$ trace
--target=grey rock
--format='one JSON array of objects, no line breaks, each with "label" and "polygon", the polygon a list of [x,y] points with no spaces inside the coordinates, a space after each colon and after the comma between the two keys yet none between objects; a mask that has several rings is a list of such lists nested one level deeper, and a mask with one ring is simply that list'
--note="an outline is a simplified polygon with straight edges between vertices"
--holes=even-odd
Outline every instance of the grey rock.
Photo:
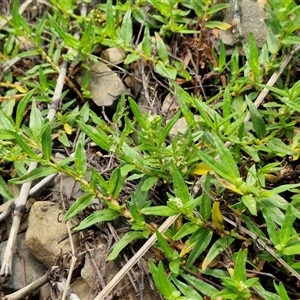
[{"label": "grey rock", "polygon": [[[102,287],[101,286],[101,282],[99,281],[102,281],[102,285],[104,284],[105,286],[104,280],[105,279],[101,278],[105,272],[105,268],[107,253],[107,247],[104,241],[98,240],[94,248],[85,255],[85,262],[84,266],[81,271],[81,275],[82,277],[92,290],[97,290]],[[97,275],[97,271],[95,268],[96,266],[100,274],[100,279],[98,274],[98,277]]]},{"label": "grey rock", "polygon": [[91,289],[90,287],[83,278],[77,278],[71,283],[70,287],[73,292],[78,296],[80,300],[92,300],[95,298],[96,292]]},{"label": "grey rock", "polygon": [[168,93],[163,102],[161,110],[162,115],[167,117],[167,119],[169,119],[175,115],[176,113],[180,108],[179,103],[177,97],[174,96],[170,93]]},{"label": "grey rock", "polygon": [[113,48],[109,48],[102,51],[100,57],[105,60],[113,64],[119,64],[124,61],[124,60],[126,57],[126,55],[124,51],[120,48],[112,47]]},{"label": "grey rock", "polygon": [[[267,27],[264,21],[266,18],[266,13],[262,7],[257,3],[253,1],[249,0],[235,0],[238,4],[238,13],[234,11],[234,4],[231,5],[226,11],[224,19],[224,22],[231,24],[233,20],[237,21],[237,25],[232,29],[220,32],[220,37],[225,44],[230,46],[234,46],[241,43],[243,41],[248,41],[248,37],[250,32],[252,32],[255,38],[258,47],[262,47],[266,40],[267,34]],[[234,3],[234,0],[229,1]]]},{"label": "grey rock", "polygon": [[[44,275],[47,269],[43,264],[36,260],[34,256],[29,252],[25,242],[25,233],[20,233],[17,237],[16,245],[13,251],[12,270],[12,275],[9,280],[3,284],[4,289],[8,289],[11,291],[16,291],[20,289],[38,279]],[[4,242],[0,244],[1,257],[1,261],[3,260],[5,249],[8,242]]]},{"label": "grey rock", "polygon": [[[26,234],[26,243],[29,250],[38,260],[48,267],[52,266],[55,260],[56,256],[62,253],[66,253],[71,252],[71,248],[66,224],[62,221],[63,217],[63,213],[59,205],[49,201],[42,201],[40,202],[35,202],[32,207],[29,215],[28,228]],[[77,233],[72,236],[75,248],[78,246],[78,235]]]},{"label": "grey rock", "polygon": [[[93,247],[85,257],[85,264],[81,272],[82,277],[89,287],[89,295],[94,291],[99,291],[111,281],[120,270],[122,266],[120,262],[121,258],[119,257],[112,261],[105,261],[108,255],[107,250],[107,246],[104,240],[98,238],[93,242],[92,247]],[[134,282],[136,287],[133,287],[132,283],[129,279],[128,275],[122,278],[109,296],[114,300],[122,300],[127,299],[134,300],[143,299],[145,300],[160,299],[159,294],[155,288],[151,287],[152,283],[149,282],[149,278],[148,276],[149,272],[147,264],[142,258],[138,266],[143,266],[144,273],[140,269],[129,274]],[[74,292],[79,295],[74,286],[73,288]],[[81,298],[88,300],[92,298]],[[132,269],[138,269],[137,267]]]},{"label": "grey rock", "polygon": [[82,86],[87,72],[89,77],[89,84],[88,88],[96,105],[101,106],[112,106],[122,93],[122,92],[126,93],[125,88],[121,80],[116,73],[111,70],[108,66],[101,62],[88,63],[90,70],[86,71],[82,70],[76,77],[76,81]]}]

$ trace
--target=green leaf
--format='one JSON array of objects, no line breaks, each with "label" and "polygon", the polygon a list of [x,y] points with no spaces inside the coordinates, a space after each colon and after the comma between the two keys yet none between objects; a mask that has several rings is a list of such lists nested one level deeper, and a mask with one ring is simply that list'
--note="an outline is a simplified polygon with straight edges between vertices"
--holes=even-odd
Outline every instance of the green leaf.
[{"label": "green leaf", "polygon": [[0,195],[7,200],[13,198],[13,196],[6,184],[2,176],[0,174]]},{"label": "green leaf", "polygon": [[103,177],[98,172],[93,169],[91,171],[91,182],[95,180],[95,185],[96,183],[97,187],[101,193],[105,196],[108,196],[109,185]]},{"label": "green leaf", "polygon": [[226,180],[233,183],[237,183],[239,180],[239,173],[236,162],[235,162],[233,157],[230,151],[225,146],[219,138],[214,133],[211,137],[215,144],[221,161],[216,160],[215,158],[208,155],[204,152],[195,147],[194,151],[201,160],[205,163],[216,173],[222,177]]},{"label": "green leaf", "polygon": [[284,255],[298,255],[300,252],[300,242],[297,243],[297,244],[289,246],[284,247],[281,251]]},{"label": "green leaf", "polygon": [[24,151],[28,154],[30,158],[35,159],[39,159],[39,157],[28,145],[23,139],[23,138],[16,133],[15,134],[15,138],[17,143],[22,149]]},{"label": "green leaf", "polygon": [[193,243],[193,249],[190,254],[187,260],[186,264],[187,268],[192,268],[193,265],[196,260],[208,247],[211,241],[213,234],[213,232],[207,228],[203,227],[204,228],[199,228],[191,237],[189,241],[192,245]]},{"label": "green leaf", "polygon": [[107,260],[114,260],[119,254],[128,244],[134,240],[144,238],[144,236],[143,232],[137,231],[129,231],[131,232],[127,232],[115,245],[112,251],[107,258]]},{"label": "green leaf", "polygon": [[152,42],[151,42],[149,26],[146,25],[145,27],[144,34],[142,42],[142,49],[146,57],[151,57],[152,53]]},{"label": "green leaf", "polygon": [[205,270],[211,262],[215,259],[217,255],[224,251],[225,248],[231,245],[231,244],[234,240],[234,238],[227,236],[226,236],[217,240],[211,247],[204,260],[203,261],[202,266],[202,270]]},{"label": "green leaf", "polygon": [[274,188],[270,191],[273,194],[278,194],[282,193],[286,191],[289,191],[295,188],[298,188],[300,185],[300,183],[295,183],[297,184],[284,184]]},{"label": "green leaf", "polygon": [[40,85],[42,88],[44,92],[48,92],[49,87],[47,77],[42,66],[40,64],[39,69],[39,81]]},{"label": "green leaf", "polygon": [[48,176],[54,174],[58,173],[59,172],[55,169],[51,167],[45,166],[41,167],[36,168],[29,173],[22,176],[18,178],[15,178],[8,181],[15,184],[22,184],[28,182],[30,182],[39,178]]},{"label": "green leaf", "polygon": [[155,68],[156,72],[163,76],[173,80],[175,80],[177,75],[177,69],[175,68],[170,66],[166,66],[163,62],[159,61],[156,63],[155,64]]},{"label": "green leaf", "polygon": [[128,100],[130,104],[131,109],[135,117],[138,124],[145,130],[150,129],[147,127],[149,127],[148,123],[145,120],[145,115],[142,114],[138,105],[131,97],[128,97]]},{"label": "green leaf", "polygon": [[190,274],[186,274],[184,273],[180,275],[186,280],[189,285],[193,285],[198,291],[207,296],[212,297],[214,293],[215,293],[218,291],[214,286],[209,284]]},{"label": "green leaf", "polygon": [[29,122],[29,128],[31,129],[34,139],[35,137],[35,142],[38,142],[42,131],[44,121],[42,115],[40,111],[36,106],[36,103],[34,97],[32,100],[32,104]]},{"label": "green leaf", "polygon": [[278,286],[274,280],[274,286],[277,292],[280,297],[280,300],[290,300],[290,299],[284,286],[282,282],[281,283],[280,281]]},{"label": "green leaf", "polygon": [[52,145],[51,130],[51,126],[49,121],[47,119],[45,124],[43,132],[41,141],[43,154],[46,160],[50,161],[50,160],[52,153]]},{"label": "green leaf", "polygon": [[172,216],[177,214],[178,212],[173,209],[172,209],[167,206],[157,206],[153,207],[148,207],[141,209],[141,213],[147,215],[164,216]]},{"label": "green leaf", "polygon": [[217,4],[216,4],[210,7],[207,12],[208,15],[212,15],[219,11],[224,9],[230,7],[230,4],[226,3],[219,3]]},{"label": "green leaf", "polygon": [[286,245],[289,241],[293,235],[295,230],[294,231],[293,224],[296,218],[293,213],[291,205],[289,204],[287,208],[285,213],[285,217],[280,231],[280,243],[284,245]]},{"label": "green leaf", "polygon": [[258,110],[246,94],[245,98],[249,108],[251,120],[255,131],[259,139],[263,139],[266,135],[266,126],[264,121]]},{"label": "green leaf", "polygon": [[127,176],[129,172],[133,171],[135,168],[135,166],[130,164],[124,164],[126,165],[122,165],[120,168],[121,174],[122,177],[126,177]]},{"label": "green leaf", "polygon": [[82,133],[81,133],[77,140],[75,152],[75,168],[79,175],[84,176],[85,176],[87,168],[87,161],[86,152],[83,145],[85,137],[86,136]]},{"label": "green leaf", "polygon": [[28,106],[29,101],[31,100],[34,93],[35,93],[35,89],[31,89],[22,99],[19,103],[17,107],[16,116],[16,120],[15,122],[17,131],[20,127],[21,123],[23,119],[24,113]]},{"label": "green leaf", "polygon": [[[201,216],[206,223],[210,218],[211,214],[212,201],[209,196],[205,193],[203,193],[201,197],[200,212]],[[207,173],[207,174],[204,178],[204,187],[207,193],[209,193],[211,192],[211,188],[210,179],[211,177],[209,173]]]},{"label": "green leaf", "polygon": [[78,198],[72,205],[69,209],[64,217],[64,222],[76,215],[83,210],[92,203],[95,198],[95,194],[91,193],[88,193]]},{"label": "green leaf", "polygon": [[67,32],[61,27],[60,27],[58,22],[50,15],[48,15],[49,20],[51,25],[50,28],[57,33],[57,34],[63,41],[64,45],[65,45],[74,49],[78,49],[80,42],[72,35]]},{"label": "green leaf", "polygon": [[249,66],[249,67],[252,72],[253,77],[252,80],[257,83],[260,83],[261,72],[259,62],[259,52],[256,43],[256,41],[252,32],[250,32],[249,35],[248,42],[248,46],[245,46],[244,44],[244,49],[246,54]]},{"label": "green leaf", "polygon": [[124,151],[124,155],[122,156],[127,163],[135,165],[139,167],[143,167],[144,163],[142,156],[140,155],[138,151],[137,151],[132,147],[127,144],[128,143],[123,143],[122,148],[123,153]]},{"label": "green leaf", "polygon": [[169,119],[166,125],[163,129],[163,130],[158,132],[158,136],[159,142],[157,142],[161,145],[164,144],[167,137],[170,131],[173,127],[174,125],[180,117],[181,113],[179,110],[170,120]]},{"label": "green leaf", "polygon": [[231,56],[230,65],[230,72],[233,77],[237,76],[239,72],[240,68],[239,67],[239,51],[237,47],[236,46]]},{"label": "green leaf", "polygon": [[291,36],[288,36],[282,40],[281,41],[282,44],[287,45],[291,45],[300,44],[300,37],[293,35],[289,35]]},{"label": "green leaf", "polygon": [[131,200],[130,203],[135,206],[138,210],[144,208],[144,207],[148,207],[151,205],[151,201],[147,200],[148,192],[148,190],[144,191],[142,188],[147,180],[147,176],[144,176],[141,180],[140,182],[131,196]]},{"label": "green leaf", "polygon": [[139,58],[140,60],[140,55],[138,54],[133,53],[129,53],[124,61],[124,65],[125,64],[127,65],[132,63],[133,62],[138,60]]},{"label": "green leaf", "polygon": [[168,243],[159,231],[155,230],[156,236],[160,247],[163,251],[166,256],[170,259],[172,260],[174,255],[174,251],[172,249],[169,245]]},{"label": "green leaf", "polygon": [[206,22],[205,26],[208,28],[217,28],[221,30],[226,30],[232,27],[230,24],[224,22],[216,21],[209,21],[207,22]]},{"label": "green leaf", "polygon": [[180,229],[176,233],[173,237],[173,240],[176,241],[177,241],[190,234],[194,232],[199,228],[198,225],[195,224],[191,222],[186,222],[188,223],[184,223]]},{"label": "green leaf", "polygon": [[167,299],[173,299],[173,293],[176,292],[176,288],[174,286],[166,276],[163,266],[162,262],[160,261],[157,268],[154,264],[150,259],[148,263],[149,264],[149,268],[156,286],[159,291],[162,295],[164,297]]},{"label": "green leaf", "polygon": [[67,135],[65,132],[61,132],[60,136],[58,138],[59,142],[66,147],[70,147],[71,146]]},{"label": "green leaf", "polygon": [[[282,89],[266,85],[260,84],[257,85],[263,88],[265,88],[283,97],[289,98],[289,93],[286,89]],[[280,99],[283,100],[283,99],[284,98]]]},{"label": "green leaf", "polygon": [[256,148],[254,148],[250,146],[244,145],[246,146],[242,146],[242,149],[252,157],[255,162],[259,162],[260,160],[260,156],[259,158],[258,151],[260,151]]},{"label": "green leaf", "polygon": [[[189,104],[193,104],[195,102],[194,100],[189,94],[176,84],[172,84],[173,86],[176,90],[177,96],[181,111],[185,118],[188,124],[191,128],[196,129],[196,124],[194,118],[194,116],[190,109]],[[205,115],[207,116],[207,114],[205,111]],[[201,115],[203,118],[202,114]]]},{"label": "green leaf", "polygon": [[126,47],[127,46],[131,46],[132,32],[132,26],[131,13],[131,9],[128,9],[125,14],[123,18],[122,26],[121,27],[121,37]]},{"label": "green leaf", "polygon": [[146,178],[141,188],[141,190],[142,192],[147,191],[148,191],[157,183],[158,179],[157,177],[150,177]]},{"label": "green leaf", "polygon": [[100,210],[95,212],[91,214],[80,223],[77,227],[73,228],[73,230],[82,230],[91,226],[97,223],[107,221],[111,221],[120,216],[120,213],[118,211],[110,209],[106,209],[104,210]]},{"label": "green leaf", "polygon": [[88,135],[91,139],[91,140],[95,142],[99,147],[108,152],[110,151],[110,147],[109,138],[102,130],[86,124],[80,120],[78,120],[76,121],[82,131]]},{"label": "green leaf", "polygon": [[15,139],[15,132],[11,131],[12,130],[1,129],[0,132],[0,140],[11,140]]},{"label": "green leaf", "polygon": [[178,259],[170,261],[169,266],[172,273],[177,275],[178,273],[179,275],[180,263],[181,265],[180,259]]},{"label": "green leaf", "polygon": [[215,160],[216,159],[208,155],[204,152],[200,150],[197,148],[194,149],[194,150],[198,157],[206,164],[216,173],[225,179],[229,181],[234,180],[230,174],[228,174],[228,169],[225,167],[219,162]]},{"label": "green leaf", "polygon": [[[253,286],[258,282],[259,278],[251,278],[249,279],[244,281],[244,283],[248,288]],[[248,293],[247,290],[246,292]]]},{"label": "green leaf", "polygon": [[[212,298],[215,299],[238,299],[237,296],[237,292],[235,291],[236,290],[232,291],[227,288],[223,290],[214,294]],[[230,278],[222,278],[222,283],[224,287],[227,287],[227,281],[233,282],[234,281]],[[231,284],[233,285],[229,286],[231,289],[236,289],[236,285]]]},{"label": "green leaf", "polygon": [[172,280],[185,297],[190,300],[200,300],[204,299],[201,297],[201,295],[188,285],[182,282],[175,278],[172,279]]},{"label": "green leaf", "polygon": [[113,13],[113,9],[112,0],[107,0],[106,9],[106,31],[109,36],[113,41],[116,37],[115,21]]},{"label": "green leaf", "polygon": [[178,170],[173,161],[171,161],[171,169],[173,177],[173,184],[174,190],[176,197],[180,198],[182,203],[185,204],[191,199],[188,187],[179,171]]},{"label": "green leaf", "polygon": [[90,113],[89,102],[85,102],[85,103],[82,107],[80,111],[80,116],[82,121],[85,123],[88,121]]},{"label": "green leaf", "polygon": [[267,32],[267,43],[268,51],[273,54],[276,54],[278,50],[279,46],[279,42],[278,39],[274,33],[269,29]]},{"label": "green leaf", "polygon": [[[232,99],[231,94],[230,87],[231,86],[227,85],[224,92],[223,103],[223,117],[224,119],[231,115]],[[230,121],[228,120],[226,124],[228,126],[230,125]]]},{"label": "green leaf", "polygon": [[167,49],[165,45],[165,44],[161,38],[158,34],[159,33],[155,32],[156,44],[157,49],[159,57],[164,65],[169,64],[169,57]]},{"label": "green leaf", "polygon": [[234,280],[239,281],[245,282],[247,278],[246,273],[246,267],[245,269],[246,264],[248,251],[246,250],[242,251],[241,249],[240,251],[238,251],[235,261],[233,278]]},{"label": "green leaf", "polygon": [[242,218],[246,225],[247,229],[259,237],[264,237],[264,238],[266,237],[264,233],[258,228],[248,216],[242,215]]},{"label": "green leaf", "polygon": [[126,178],[121,176],[120,166],[113,171],[109,180],[109,191],[112,197],[115,199],[118,197],[124,186]]},{"label": "green leaf", "polygon": [[288,146],[278,138],[273,138],[266,143],[266,144],[269,150],[270,151],[271,151],[277,155],[283,157],[287,155],[292,155],[296,154],[290,146]]},{"label": "green leaf", "polygon": [[15,0],[14,0],[13,5],[12,12],[14,28],[16,28],[20,36],[24,36],[24,32],[28,35],[26,36],[31,36],[31,28],[28,23],[28,21],[24,19],[24,18],[19,12],[19,1]]},{"label": "green leaf", "polygon": [[210,133],[211,138],[213,141],[216,147],[222,164],[228,170],[226,171],[231,173],[231,178],[232,182],[236,182],[237,180],[240,176],[236,161],[235,161],[231,152],[230,151],[224,144],[218,136],[214,133]]},{"label": "green leaf", "polygon": [[249,194],[250,195],[243,195],[242,197],[242,201],[249,210],[252,215],[257,216],[257,213],[256,200],[253,196]]},{"label": "green leaf", "polygon": [[262,213],[266,222],[267,226],[267,229],[270,239],[275,246],[279,244],[280,244],[280,236],[278,233],[276,225],[273,218],[276,217],[268,210],[264,208],[262,208]]}]

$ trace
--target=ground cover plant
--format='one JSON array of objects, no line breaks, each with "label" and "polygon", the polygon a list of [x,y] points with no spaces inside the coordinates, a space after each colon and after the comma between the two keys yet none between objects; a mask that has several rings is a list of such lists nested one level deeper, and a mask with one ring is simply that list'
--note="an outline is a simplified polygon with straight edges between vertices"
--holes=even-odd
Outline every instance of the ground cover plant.
[{"label": "ground cover plant", "polygon": [[[20,3],[14,1],[9,12],[11,16],[2,19],[0,37],[1,80],[0,85],[0,193],[4,202],[13,197],[9,187],[12,183],[22,185],[22,197],[17,198],[16,207],[21,207],[26,201],[31,182],[54,174],[63,173],[80,183],[83,195],[67,204],[64,222],[76,216],[82,221],[73,231],[82,231],[88,228],[97,232],[97,225],[122,219],[129,228],[106,259],[113,260],[121,253],[126,253],[129,245],[138,247],[151,238],[161,257],[149,259],[148,264],[154,283],[164,299],[299,299],[300,268],[299,211],[299,138],[300,91],[299,86],[299,46],[300,9],[296,2],[268,0],[265,5],[268,34],[262,49],[258,49],[253,33],[228,55],[225,45],[212,33],[230,29],[235,25],[222,22],[216,17],[233,4],[209,0],[191,1],[181,0],[115,1],[109,0],[96,4],[89,1],[51,1],[39,14],[25,17],[20,12]],[[100,60],[96,50],[100,46],[107,48],[118,47],[125,51],[126,57],[121,66],[112,65],[123,78],[129,77],[140,85],[139,93],[123,93],[114,108],[109,110],[94,105],[89,88],[89,71],[91,64]],[[167,114],[162,114],[162,102],[168,91],[178,104],[178,111],[167,110]],[[187,125],[184,131],[171,134],[172,129],[183,116]],[[11,267],[7,260],[2,262],[1,276],[11,274]],[[78,85],[75,78],[80,69],[86,71],[82,86]],[[146,110],[140,105],[141,93],[147,105]],[[101,206],[93,206],[95,198],[100,200]],[[95,299],[105,299],[103,290]],[[63,152],[64,158],[59,160],[55,155]],[[86,179],[87,170],[91,170],[90,179]]]}]

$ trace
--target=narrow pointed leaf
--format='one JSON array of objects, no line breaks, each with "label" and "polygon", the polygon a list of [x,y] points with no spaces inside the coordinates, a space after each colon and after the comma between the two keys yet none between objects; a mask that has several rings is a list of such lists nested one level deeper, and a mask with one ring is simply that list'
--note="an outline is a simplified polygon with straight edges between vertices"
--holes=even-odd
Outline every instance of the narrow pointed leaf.
[{"label": "narrow pointed leaf", "polygon": [[76,215],[83,210],[92,203],[95,198],[95,194],[85,194],[77,199],[69,209],[64,217],[64,221],[66,221],[72,217]]},{"label": "narrow pointed leaf", "polygon": [[187,203],[190,199],[191,198],[190,195],[188,187],[179,171],[178,170],[173,161],[171,163],[172,174],[173,176],[173,184],[176,197],[180,198],[183,204]]},{"label": "narrow pointed leaf", "polygon": [[118,211],[110,209],[107,209],[103,210],[97,211],[93,213],[86,218],[76,227],[72,230],[82,230],[87,228],[97,223],[107,221],[111,221],[120,216],[120,213]]},{"label": "narrow pointed leaf", "polygon": [[48,121],[45,125],[41,140],[42,146],[43,156],[44,154],[45,159],[49,161],[51,157],[52,153],[52,144],[51,131],[51,127],[49,122]]},{"label": "narrow pointed leaf", "polygon": [[143,232],[137,231],[131,231],[127,233],[117,242],[112,251],[107,258],[107,260],[114,260],[119,254],[128,244],[134,240],[144,238]]},{"label": "narrow pointed leaf", "polygon": [[21,184],[32,181],[38,179],[42,177],[46,177],[46,176],[58,173],[59,172],[55,169],[51,167],[41,166],[43,167],[39,167],[33,170],[29,173],[22,176],[18,178],[12,179],[9,182],[16,184]]},{"label": "narrow pointed leaf", "polygon": [[246,101],[249,108],[251,120],[255,131],[259,139],[263,139],[266,135],[266,126],[264,121],[258,110],[254,105],[252,101],[246,96]]},{"label": "narrow pointed leaf", "polygon": [[202,270],[206,270],[206,269],[211,262],[217,257],[217,255],[224,251],[224,249],[230,245],[234,240],[235,239],[227,236],[225,236],[216,241],[211,247],[202,264]]},{"label": "narrow pointed leaf", "polygon": [[127,10],[123,18],[123,20],[121,28],[121,37],[123,40],[123,41],[126,46],[130,46],[131,41],[132,37],[132,26],[131,13],[131,9]]}]

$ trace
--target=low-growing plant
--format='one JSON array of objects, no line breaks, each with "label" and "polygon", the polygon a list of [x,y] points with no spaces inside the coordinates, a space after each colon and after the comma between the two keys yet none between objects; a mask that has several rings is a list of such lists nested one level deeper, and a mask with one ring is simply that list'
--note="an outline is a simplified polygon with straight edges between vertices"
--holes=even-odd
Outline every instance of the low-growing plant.
[{"label": "low-growing plant", "polygon": [[[46,13],[33,29],[20,14],[15,0],[8,27],[2,28],[3,51],[1,61],[15,58],[38,57],[38,64],[29,66],[24,77],[15,75],[9,69],[4,75],[1,85],[5,92],[0,111],[0,165],[2,170],[12,163],[17,175],[8,181],[14,184],[21,184],[60,172],[79,182],[84,193],[69,208],[64,217],[64,222],[77,215],[84,216],[81,222],[74,230],[82,230],[99,223],[125,217],[131,228],[114,247],[107,259],[115,259],[126,246],[136,239],[148,239],[152,233],[157,233],[157,247],[164,257],[164,261],[149,260],[149,267],[158,290],[165,299],[289,299],[288,281],[279,282],[278,278],[290,276],[290,281],[300,280],[299,265],[300,241],[295,225],[300,217],[299,208],[299,179],[297,167],[300,152],[297,119],[300,111],[299,100],[299,81],[293,80],[291,74],[284,74],[274,87],[266,85],[265,78],[281,64],[282,54],[292,50],[291,45],[300,44],[296,32],[299,28],[300,7],[292,1],[270,1],[266,7],[269,17],[266,21],[269,28],[266,44],[259,51],[252,33],[242,46],[245,56],[242,65],[238,48],[228,57],[221,41],[219,54],[213,53],[214,61],[207,64],[219,85],[208,97],[192,94],[177,82],[191,84],[199,74],[190,70],[181,59],[171,55],[167,42],[168,38],[179,34],[191,39],[191,34],[195,35],[199,44],[204,43],[203,37],[209,28],[228,29],[229,25],[211,20],[214,14],[229,6],[208,0],[194,1],[132,1],[114,3],[110,0],[98,6],[87,16],[76,16],[76,1],[53,1],[51,13]],[[43,105],[50,102],[55,90],[56,77],[61,59],[75,67],[89,59],[96,59],[93,51],[99,44],[110,47],[120,47],[128,54],[124,64],[130,65],[137,61],[148,64],[179,102],[179,111],[167,122],[161,114],[143,113],[133,97],[122,95],[110,123],[91,108],[88,103],[80,105],[75,97],[85,98],[85,89],[81,92],[74,85],[71,75],[66,81],[67,86],[61,97],[65,102],[51,123],[46,117],[47,110]],[[87,139],[95,144],[96,149],[112,155],[119,164],[108,177],[103,176],[88,164],[86,149]],[[179,215],[177,220],[163,235],[159,232],[151,219]],[[69,148],[73,155],[60,160],[54,156],[53,143],[61,147]],[[170,131],[182,116],[188,126],[185,132],[170,136]],[[86,208],[97,198],[103,202],[103,209],[84,215]],[[120,196],[129,181],[135,183],[135,191],[124,201],[120,201]],[[151,198],[151,193],[159,186],[167,187],[159,204]],[[13,196],[4,180],[0,175],[0,193],[6,200]],[[270,91],[269,97],[260,108],[255,102],[263,87]],[[260,275],[265,276],[262,265],[268,265],[273,270],[266,286]],[[21,36],[30,43],[31,50],[22,51],[17,41]],[[28,164],[34,161],[40,165],[27,174]],[[219,78],[226,73],[227,87],[221,86]],[[81,32],[81,37],[77,40],[72,34],[73,29]],[[78,133],[74,144],[71,139],[74,130]],[[135,21],[141,29],[136,38]],[[85,176],[89,167],[92,171],[88,181]]]}]

